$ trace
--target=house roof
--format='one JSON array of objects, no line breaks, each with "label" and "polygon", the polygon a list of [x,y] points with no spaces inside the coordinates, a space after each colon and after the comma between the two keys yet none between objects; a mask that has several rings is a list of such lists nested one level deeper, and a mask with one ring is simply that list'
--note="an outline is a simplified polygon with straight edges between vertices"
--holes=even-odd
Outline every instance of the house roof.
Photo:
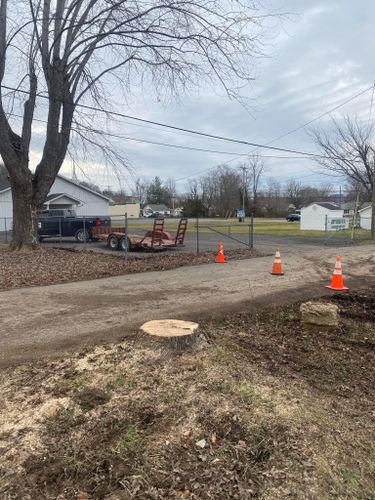
[{"label": "house roof", "polygon": [[312,205],[315,204],[320,206],[329,210],[336,210],[334,211],[340,210],[340,207],[337,205],[331,202],[314,202],[310,204]]},{"label": "house roof", "polygon": [[157,211],[168,211],[172,210],[165,205],[163,204],[147,204],[146,203],[145,208],[148,207],[152,209],[150,210]]},{"label": "house roof", "polygon": [[69,194],[65,193],[52,193],[54,194],[49,194],[46,199],[45,202],[51,202],[56,200],[62,197],[64,197],[68,198],[72,200],[80,203],[80,200],[77,198]]},{"label": "house roof", "polygon": [[82,185],[78,182],[68,178],[60,174],[58,174],[57,177],[63,179],[63,180],[91,193],[108,201],[110,201],[110,198],[87,187],[83,185]]},{"label": "house roof", "polygon": [[[84,190],[89,192],[99,197],[108,201],[110,201],[110,198],[89,188],[85,186],[80,184],[80,183],[67,178],[64,176],[60,174],[58,174],[56,178],[59,178]],[[10,189],[10,185],[9,181],[0,181],[0,192],[9,190]]]}]

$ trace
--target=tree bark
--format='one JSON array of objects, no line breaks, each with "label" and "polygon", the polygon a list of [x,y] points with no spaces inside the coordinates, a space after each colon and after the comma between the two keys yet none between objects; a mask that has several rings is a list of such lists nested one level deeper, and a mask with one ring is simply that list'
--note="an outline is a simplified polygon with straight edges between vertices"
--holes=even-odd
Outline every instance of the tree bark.
[{"label": "tree bark", "polygon": [[31,178],[27,178],[16,184],[18,186],[12,185],[13,210],[13,219],[12,240],[10,244],[10,250],[18,250],[21,248],[27,248],[32,249],[38,247],[39,243],[38,234],[38,228],[37,224],[38,214],[42,207],[36,205],[33,195],[33,187]]},{"label": "tree bark", "polygon": [[374,163],[372,171],[372,195],[371,222],[371,239],[375,240],[375,153],[374,155]]}]

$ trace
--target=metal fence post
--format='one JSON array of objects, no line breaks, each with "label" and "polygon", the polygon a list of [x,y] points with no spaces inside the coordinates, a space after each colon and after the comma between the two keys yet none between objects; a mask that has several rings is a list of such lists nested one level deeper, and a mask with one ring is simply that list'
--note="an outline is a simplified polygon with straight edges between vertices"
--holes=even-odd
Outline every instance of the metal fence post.
[{"label": "metal fence post", "polygon": [[124,253],[124,257],[126,263],[128,259],[128,222],[127,211],[125,214],[125,218],[124,235],[125,242]]},{"label": "metal fence post", "polygon": [[59,221],[59,240],[61,246],[62,243],[62,220],[60,216]]},{"label": "metal fence post", "polygon": [[355,227],[356,223],[355,216],[353,213],[351,216],[351,235],[350,237],[352,244],[355,238]]},{"label": "metal fence post", "polygon": [[251,249],[253,249],[254,243],[254,215],[252,212],[251,217],[251,219],[249,227],[249,245]]},{"label": "metal fence post", "polygon": [[328,216],[326,213],[325,218],[325,239],[324,244],[327,245],[328,243]]},{"label": "metal fence post", "polygon": [[83,222],[84,238],[84,250],[85,252],[87,248],[87,244],[86,229],[86,225],[85,214],[83,217]]},{"label": "metal fence post", "polygon": [[197,256],[199,253],[199,217],[197,214],[196,221],[196,250]]}]

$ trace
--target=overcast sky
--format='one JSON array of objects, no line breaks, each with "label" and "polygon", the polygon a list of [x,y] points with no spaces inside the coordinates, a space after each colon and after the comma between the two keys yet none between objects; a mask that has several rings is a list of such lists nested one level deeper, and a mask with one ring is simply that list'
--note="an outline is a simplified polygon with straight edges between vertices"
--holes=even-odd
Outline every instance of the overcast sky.
[{"label": "overcast sky", "polygon": [[[261,63],[256,71],[256,81],[241,93],[250,106],[250,112],[233,100],[203,88],[198,96],[183,97],[180,102],[159,103],[147,96],[137,96],[129,107],[118,105],[122,112],[165,123],[255,142],[266,143],[329,110],[372,84],[375,78],[374,35],[375,2],[371,0],[270,0],[266,3],[273,9],[296,14],[284,20],[274,36],[268,49],[270,56]],[[223,163],[234,167],[242,158],[235,158],[235,153],[249,153],[251,147],[200,138],[188,134],[176,133],[156,127],[145,127],[122,119],[111,126],[114,132],[134,138],[218,150],[234,153],[229,155],[182,150],[119,139],[116,144],[128,158],[132,173],[122,169],[122,185],[128,192],[134,184],[134,177],[140,177],[149,180],[156,176],[176,179],[179,191],[187,189],[187,177]],[[320,183],[323,176],[312,172],[317,168],[311,160],[304,160],[268,158],[264,182],[271,176],[282,182],[292,177],[307,183]],[[277,141],[273,145],[307,151],[314,151],[314,146],[303,129]],[[343,107],[333,115],[338,116],[344,112],[358,115],[368,120],[372,92],[370,91]],[[96,165],[85,165],[86,179],[104,186],[118,187],[113,173]],[[68,162],[63,168],[64,174],[71,175],[71,166]],[[329,126],[329,116],[317,122],[322,126]],[[279,154],[262,150],[264,154]]]}]

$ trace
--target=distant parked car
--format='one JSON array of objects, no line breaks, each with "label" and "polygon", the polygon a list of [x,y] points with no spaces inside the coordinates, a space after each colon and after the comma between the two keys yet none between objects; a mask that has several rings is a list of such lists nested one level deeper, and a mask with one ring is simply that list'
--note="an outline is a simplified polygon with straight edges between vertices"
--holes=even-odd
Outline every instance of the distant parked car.
[{"label": "distant parked car", "polygon": [[300,221],[301,219],[301,215],[299,214],[289,214],[286,218],[287,222],[293,222]]},{"label": "distant parked car", "polygon": [[148,216],[149,218],[164,219],[165,217],[165,215],[164,214],[160,214],[156,212]]}]

